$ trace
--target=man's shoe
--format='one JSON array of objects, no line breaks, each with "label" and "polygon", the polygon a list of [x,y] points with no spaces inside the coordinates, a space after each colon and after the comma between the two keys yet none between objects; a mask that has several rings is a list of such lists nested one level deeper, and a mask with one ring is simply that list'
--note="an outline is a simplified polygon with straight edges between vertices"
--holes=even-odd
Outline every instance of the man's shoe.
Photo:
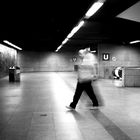
[{"label": "man's shoe", "polygon": [[75,108],[73,108],[70,106],[66,106],[67,109],[71,110],[75,110]]}]

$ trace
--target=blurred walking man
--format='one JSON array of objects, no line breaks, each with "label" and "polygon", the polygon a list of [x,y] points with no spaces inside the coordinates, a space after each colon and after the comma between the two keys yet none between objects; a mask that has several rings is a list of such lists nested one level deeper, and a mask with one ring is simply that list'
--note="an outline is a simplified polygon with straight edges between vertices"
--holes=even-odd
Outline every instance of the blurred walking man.
[{"label": "blurred walking man", "polygon": [[94,92],[92,85],[92,81],[96,79],[97,77],[97,64],[98,64],[95,56],[90,52],[89,48],[85,48],[87,49],[81,50],[79,52],[79,56],[80,56],[82,60],[78,67],[78,80],[74,96],[73,95],[73,100],[70,104],[69,106],[66,106],[68,109],[73,110],[75,109],[78,102],[83,91],[85,91],[91,100],[93,104],[93,109],[98,107],[98,101]]}]

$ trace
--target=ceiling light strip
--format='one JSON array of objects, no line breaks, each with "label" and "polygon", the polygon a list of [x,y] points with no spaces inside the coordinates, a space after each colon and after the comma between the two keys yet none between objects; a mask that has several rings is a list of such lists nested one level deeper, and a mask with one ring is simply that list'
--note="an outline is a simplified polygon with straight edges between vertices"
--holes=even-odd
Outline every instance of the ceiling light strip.
[{"label": "ceiling light strip", "polygon": [[6,40],[3,41],[3,42],[19,50],[21,50],[23,49],[19,47],[10,42]]},{"label": "ceiling light strip", "polygon": [[100,2],[95,2],[89,9],[85,15],[85,17],[86,19],[91,17],[93,15],[101,8],[104,3],[99,1]]},{"label": "ceiling light strip", "polygon": [[84,25],[84,21],[82,21],[84,20],[80,21],[78,25],[75,27],[73,29],[67,37],[67,38],[71,38],[80,28]]},{"label": "ceiling light strip", "polygon": [[134,40],[136,41],[131,41],[130,44],[139,43],[140,41],[140,40]]},{"label": "ceiling light strip", "polygon": [[[92,15],[93,17],[93,13],[94,14],[101,8],[105,1],[106,0],[100,0],[94,3],[93,4],[86,13],[84,18],[87,19],[91,17]],[[62,43],[57,49],[56,52],[63,46],[61,45],[64,45],[68,40],[70,38],[84,25],[84,20],[81,20],[77,26],[73,28],[71,32],[70,32],[66,38]]]}]

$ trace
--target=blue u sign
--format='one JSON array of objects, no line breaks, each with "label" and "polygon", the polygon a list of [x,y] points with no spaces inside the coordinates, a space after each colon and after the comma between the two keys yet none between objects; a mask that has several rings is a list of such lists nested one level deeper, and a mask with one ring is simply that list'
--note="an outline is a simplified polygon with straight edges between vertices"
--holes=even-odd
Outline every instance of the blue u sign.
[{"label": "blue u sign", "polygon": [[108,53],[103,53],[102,56],[102,60],[105,61],[109,61],[110,59],[110,54]]}]

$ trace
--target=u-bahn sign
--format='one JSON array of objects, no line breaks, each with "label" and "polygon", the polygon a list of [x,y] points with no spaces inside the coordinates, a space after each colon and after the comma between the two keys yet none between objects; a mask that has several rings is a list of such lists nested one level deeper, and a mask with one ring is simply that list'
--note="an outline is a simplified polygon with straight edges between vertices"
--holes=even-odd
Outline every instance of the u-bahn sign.
[{"label": "u-bahn sign", "polygon": [[108,53],[103,53],[102,56],[102,60],[105,61],[109,61],[110,59],[110,54]]}]

